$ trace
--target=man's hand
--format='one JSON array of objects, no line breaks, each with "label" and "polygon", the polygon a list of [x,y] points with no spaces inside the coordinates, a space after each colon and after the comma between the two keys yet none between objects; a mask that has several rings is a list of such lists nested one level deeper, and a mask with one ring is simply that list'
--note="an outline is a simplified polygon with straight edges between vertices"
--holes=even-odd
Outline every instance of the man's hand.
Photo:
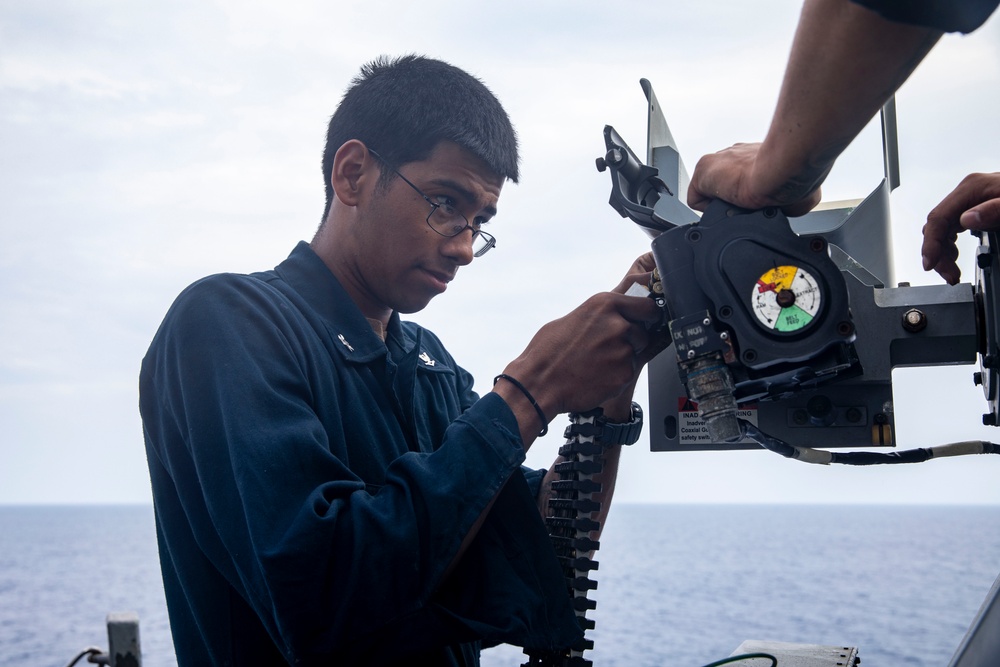
[{"label": "man's hand", "polygon": [[928,214],[927,222],[923,228],[923,242],[921,250],[924,270],[935,270],[950,284],[957,284],[962,274],[956,263],[959,252],[956,242],[958,233],[967,230],[994,231],[1000,229],[1000,172],[970,174]]},{"label": "man's hand", "polygon": [[[660,312],[653,300],[645,297],[625,296],[624,292],[634,283],[647,284],[654,263],[650,253],[636,260],[625,277],[613,291],[596,294],[565,316],[547,324],[534,336],[522,354],[505,368],[504,372],[520,381],[529,390],[548,419],[565,412],[589,410],[627,393],[630,402],[632,388],[643,366],[650,358],[650,337],[647,327],[659,320]],[[502,381],[493,389],[507,401],[518,417],[526,445],[541,428],[534,410],[518,389],[507,382]]]},{"label": "man's hand", "polygon": [[816,206],[821,198],[821,191],[817,183],[822,181],[822,176],[815,174],[800,176],[785,175],[774,169],[770,169],[761,151],[762,143],[739,143],[719,152],[703,156],[698,162],[691,179],[688,191],[688,205],[697,210],[704,211],[712,199],[720,199],[736,206],[752,210],[756,210],[771,206],[779,207],[789,216],[803,215]]},{"label": "man's hand", "polygon": [[532,388],[532,392],[548,416],[567,412],[588,410],[619,394],[634,382],[644,362],[643,354],[650,340],[646,327],[659,318],[658,308],[651,299],[606,292],[595,295],[565,316],[542,327],[519,358],[510,364],[505,371]]},{"label": "man's hand", "polygon": [[655,267],[655,261],[651,252],[647,252],[636,259],[631,266],[624,277],[612,291],[620,294],[624,294],[636,283],[647,287],[650,281],[652,272]]},{"label": "man's hand", "polygon": [[[653,256],[650,251],[636,259],[620,283],[614,288],[613,293],[625,294],[633,285],[637,284],[648,288],[651,282],[653,269],[657,267]],[[615,421],[626,421],[631,415],[631,403],[636,381],[638,377],[638,372],[631,384],[625,387],[622,392],[601,404],[606,417]],[[637,355],[640,369],[654,357],[669,345],[670,341],[669,336],[665,335],[659,337],[654,334],[650,336],[646,347]]]}]

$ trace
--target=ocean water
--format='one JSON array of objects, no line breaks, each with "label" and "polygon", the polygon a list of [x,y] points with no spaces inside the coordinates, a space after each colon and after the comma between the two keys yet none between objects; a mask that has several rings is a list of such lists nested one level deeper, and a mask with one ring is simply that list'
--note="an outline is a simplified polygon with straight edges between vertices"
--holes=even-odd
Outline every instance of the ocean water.
[{"label": "ocean water", "polygon": [[[698,667],[728,655],[745,639],[857,646],[866,667],[942,667],[947,664],[1000,570],[1000,507],[685,505],[618,505],[613,509],[598,552],[596,629],[588,634],[596,644],[589,656],[597,667]],[[158,569],[152,511],[143,505],[108,507],[0,507],[0,667],[62,667],[86,646],[107,647],[105,614],[127,610],[139,612],[144,666],[175,666]],[[519,649],[498,646],[483,653],[483,667],[515,667],[524,658]]]},{"label": "ocean water", "polygon": [[[108,649],[106,617],[109,612],[135,611],[140,617],[140,640],[146,667],[175,665],[158,562],[152,506],[103,506],[35,507],[0,506],[0,664],[4,667],[64,667],[77,653],[90,646]],[[84,658],[78,665],[89,665]]]}]

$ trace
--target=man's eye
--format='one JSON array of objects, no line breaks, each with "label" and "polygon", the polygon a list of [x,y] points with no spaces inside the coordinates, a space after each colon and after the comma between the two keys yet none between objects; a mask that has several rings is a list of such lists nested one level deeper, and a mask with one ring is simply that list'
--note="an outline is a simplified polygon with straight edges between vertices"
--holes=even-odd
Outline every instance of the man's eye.
[{"label": "man's eye", "polygon": [[434,201],[438,204],[440,211],[448,215],[449,216],[457,215],[456,201],[450,197],[444,196],[437,196]]}]

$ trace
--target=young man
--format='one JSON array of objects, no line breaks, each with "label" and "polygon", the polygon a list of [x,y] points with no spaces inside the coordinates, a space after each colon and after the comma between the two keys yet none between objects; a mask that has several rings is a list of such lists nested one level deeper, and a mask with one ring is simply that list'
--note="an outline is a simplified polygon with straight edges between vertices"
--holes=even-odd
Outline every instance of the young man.
[{"label": "young man", "polygon": [[[323,165],[328,200],[323,222],[311,244],[300,243],[275,270],[249,275],[216,275],[193,284],[172,305],[142,364],[140,398],[166,594],[179,664],[475,665],[481,645],[505,642],[536,648],[567,647],[581,636],[537,506],[544,503],[545,471],[521,470],[525,452],[555,414],[603,406],[609,420],[630,421],[631,389],[650,353],[645,325],[658,317],[652,300],[622,295],[626,285],[647,280],[651,258],[639,258],[617,291],[597,295],[563,318],[541,328],[524,352],[506,366],[489,395],[476,397],[471,379],[430,332],[398,316],[419,311],[446,288],[459,268],[490,249],[493,237],[482,229],[496,212],[504,180],[517,180],[517,145],[513,129],[499,102],[477,79],[448,64],[414,56],[368,64],[350,87],[330,122]],[[619,447],[609,448],[605,489],[612,489]]]}]

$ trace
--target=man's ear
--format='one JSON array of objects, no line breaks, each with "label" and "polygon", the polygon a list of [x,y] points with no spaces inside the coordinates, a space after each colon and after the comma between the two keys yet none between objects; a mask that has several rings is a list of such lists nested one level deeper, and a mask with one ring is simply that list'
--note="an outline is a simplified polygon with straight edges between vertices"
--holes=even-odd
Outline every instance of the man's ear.
[{"label": "man's ear", "polygon": [[335,154],[331,174],[331,185],[338,200],[349,206],[357,206],[360,195],[366,186],[374,185],[380,174],[376,161],[363,142],[353,139],[344,143]]}]

